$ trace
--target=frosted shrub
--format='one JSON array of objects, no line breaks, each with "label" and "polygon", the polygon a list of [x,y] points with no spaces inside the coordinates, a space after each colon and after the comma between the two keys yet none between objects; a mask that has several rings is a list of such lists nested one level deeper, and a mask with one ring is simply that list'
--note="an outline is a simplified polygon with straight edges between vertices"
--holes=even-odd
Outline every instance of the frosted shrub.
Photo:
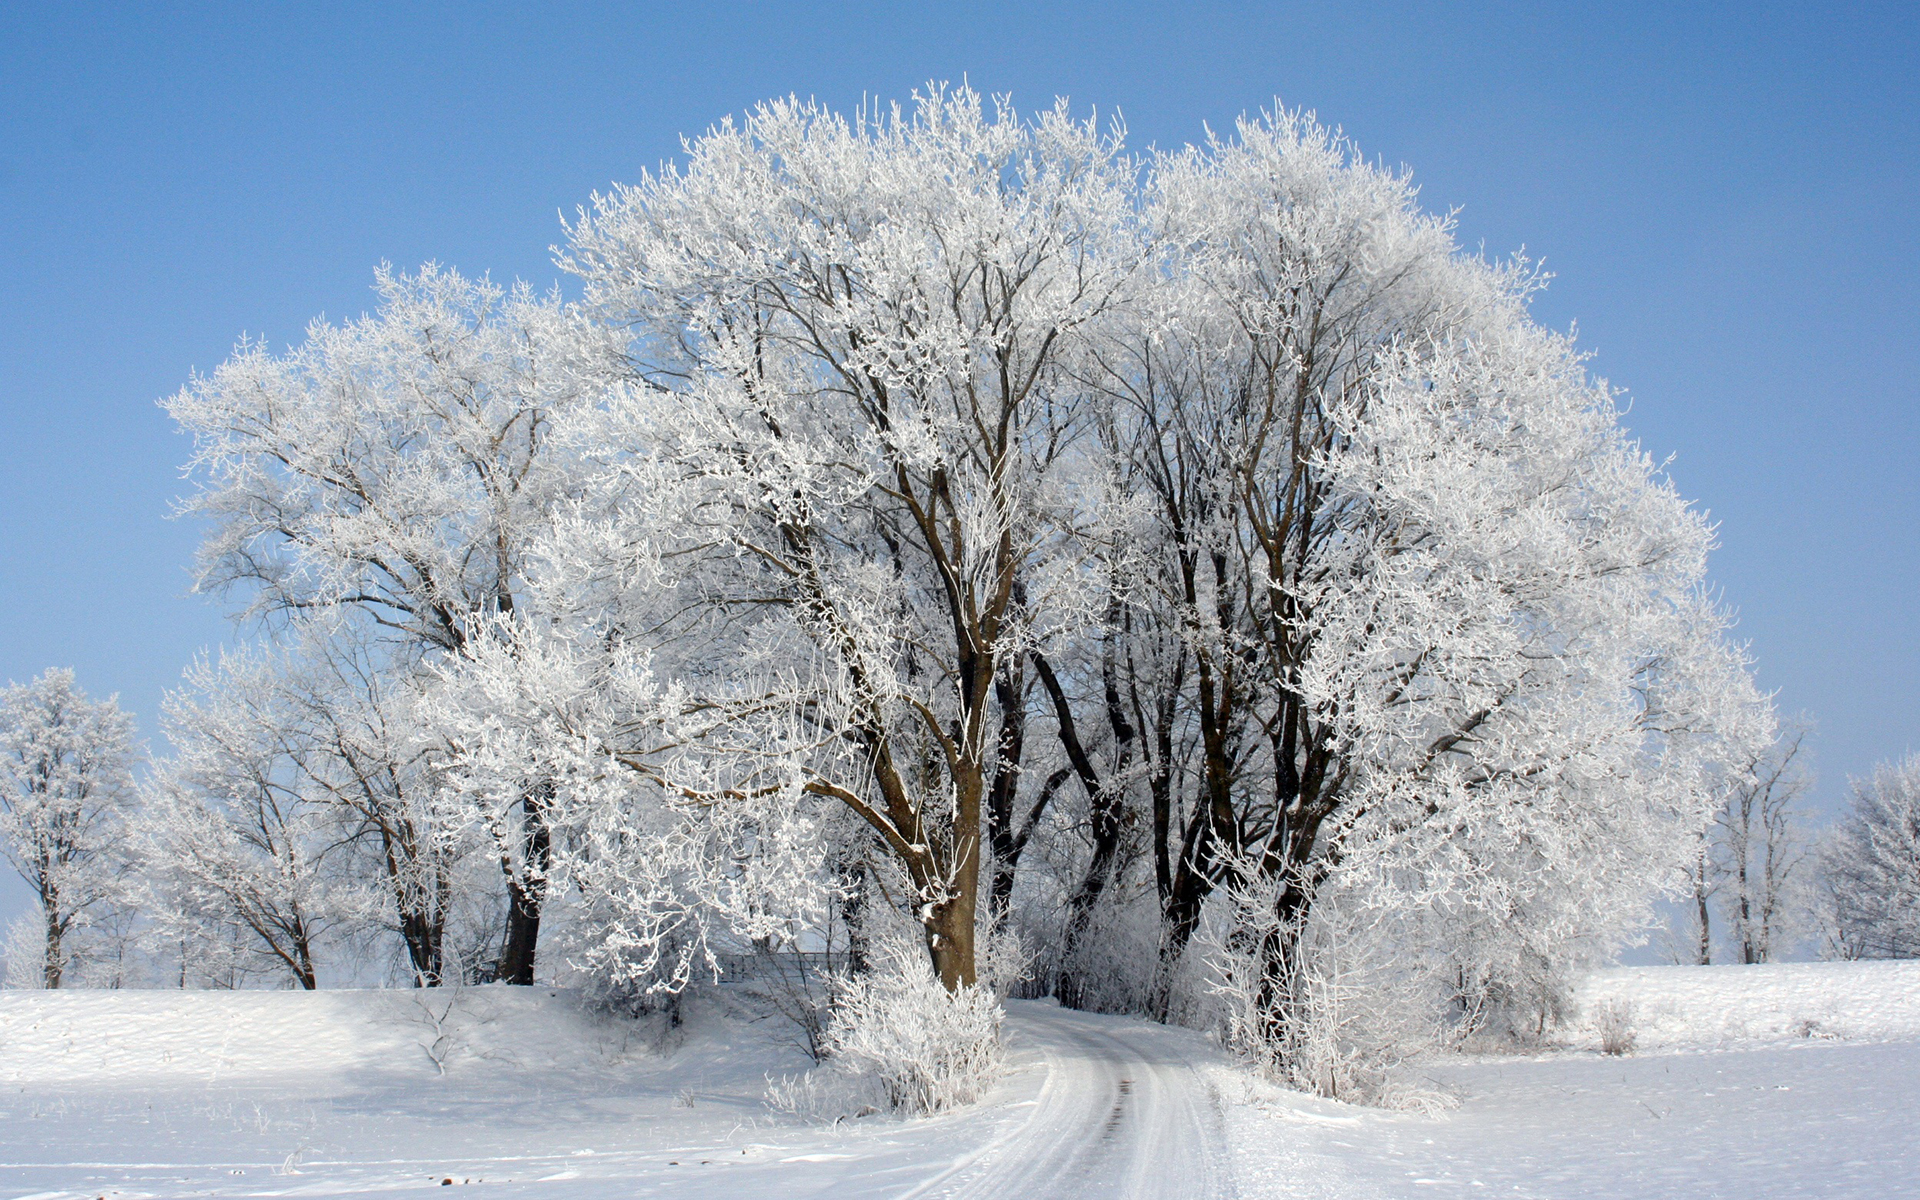
[{"label": "frosted shrub", "polygon": [[0,947],[0,985],[8,989],[38,989],[46,987],[44,917],[37,907],[21,915],[8,925]]},{"label": "frosted shrub", "polygon": [[[1308,916],[1286,923],[1279,914],[1282,884],[1277,879],[1246,879],[1228,889],[1223,922],[1200,945],[1213,972],[1209,982],[1227,1044],[1263,1076],[1321,1096],[1387,1108],[1432,1110],[1450,1105],[1449,1097],[1408,1084],[1400,1068],[1409,1060],[1435,1048],[1440,1039],[1432,976],[1378,913],[1323,900]],[[1277,962],[1271,957],[1279,946],[1288,947]]]},{"label": "frosted shrub", "polygon": [[1592,1022],[1599,1036],[1602,1052],[1612,1056],[1624,1056],[1633,1050],[1636,1037],[1634,1027],[1635,1008],[1631,1001],[1618,998],[1609,998],[1598,1003],[1595,1007]]},{"label": "frosted shrub", "polygon": [[1004,1012],[989,986],[975,986],[950,994],[936,978],[926,956],[908,943],[895,943],[885,950],[871,973],[849,978],[840,991],[822,1044],[827,1063],[806,1075],[777,1081],[768,1092],[774,1107],[822,1120],[885,1111],[913,1114],[935,1112],[974,1102],[1000,1070],[999,1026]]},{"label": "frosted shrub", "polygon": [[990,922],[984,922],[978,934],[977,977],[979,988],[990,993],[996,1001],[1004,1000],[1033,975],[1035,956],[1019,933],[1011,928],[994,930]]},{"label": "frosted shrub", "polygon": [[1069,954],[1058,962],[1059,991],[1062,1002],[1084,1011],[1118,1013],[1158,1012],[1167,987],[1160,955],[1161,930],[1159,916],[1150,892],[1127,903],[1107,904],[1098,909]]}]

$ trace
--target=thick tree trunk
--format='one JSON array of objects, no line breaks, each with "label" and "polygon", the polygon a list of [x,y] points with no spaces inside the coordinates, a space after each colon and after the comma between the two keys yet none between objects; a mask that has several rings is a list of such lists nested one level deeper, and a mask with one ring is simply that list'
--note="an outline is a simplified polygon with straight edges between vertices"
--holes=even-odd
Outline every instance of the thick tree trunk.
[{"label": "thick tree trunk", "polygon": [[407,947],[415,978],[415,985],[421,987],[438,987],[443,981],[444,964],[443,955],[443,921],[426,912],[409,912],[401,914],[401,934]]},{"label": "thick tree trunk", "polygon": [[[957,897],[936,907],[925,922],[925,932],[934,970],[943,986],[951,993],[976,984],[977,978],[975,932],[976,896],[971,894]],[[962,889],[971,893],[978,889]]]},{"label": "thick tree trunk", "polygon": [[982,853],[984,772],[978,763],[967,763],[955,774],[956,799],[951,838],[951,875],[946,879],[930,878],[916,881],[924,891],[943,890],[946,898],[931,906],[923,922],[932,964],[943,986],[951,993],[977,983],[976,936]]},{"label": "thick tree trunk", "polygon": [[989,912],[996,928],[1003,926],[1009,913],[1018,859],[1025,845],[1016,828],[1015,802],[1023,757],[1026,720],[1024,662],[1019,656],[995,677],[995,695],[1001,714],[994,779],[988,794],[987,815],[993,862]]},{"label": "thick tree trunk", "polygon": [[43,983],[48,990],[57,989],[61,986],[63,974],[62,937],[60,926],[55,917],[50,911],[47,918],[44,959],[43,964]]},{"label": "thick tree trunk", "polygon": [[529,986],[533,984],[538,939],[547,875],[551,862],[551,831],[547,818],[545,798],[537,788],[522,797],[522,867],[516,872],[510,857],[505,863],[509,902],[503,946],[496,973],[499,981],[511,985]]}]

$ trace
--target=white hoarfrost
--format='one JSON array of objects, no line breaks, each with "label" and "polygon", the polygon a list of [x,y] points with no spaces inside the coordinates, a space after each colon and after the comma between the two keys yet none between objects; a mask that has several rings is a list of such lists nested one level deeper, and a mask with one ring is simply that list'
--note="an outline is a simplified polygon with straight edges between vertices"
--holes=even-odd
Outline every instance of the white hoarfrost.
[{"label": "white hoarfrost", "polygon": [[835,989],[832,1014],[820,1043],[824,1064],[802,1078],[781,1080],[769,1092],[774,1103],[791,1111],[827,1119],[874,1112],[931,1113],[966,1105],[980,1098],[1001,1069],[1000,1023],[1003,1015],[998,998],[984,985],[972,985],[951,993],[943,987],[919,948],[892,944],[875,970],[842,979]]},{"label": "white hoarfrost", "polygon": [[1851,804],[1832,831],[1821,853],[1819,889],[1828,954],[1843,958],[1900,958],[1920,955],[1920,753],[1900,761],[1880,764],[1868,778],[1853,780]]},{"label": "white hoarfrost", "polygon": [[30,934],[23,922],[8,934],[6,974],[9,982],[49,988],[75,985],[118,986],[123,983],[121,951],[113,935],[130,865],[124,835],[134,793],[132,769],[138,754],[131,717],[118,707],[117,696],[94,702],[78,687],[72,670],[51,669],[27,685],[14,684],[0,690],[0,850],[31,891],[35,903]]}]

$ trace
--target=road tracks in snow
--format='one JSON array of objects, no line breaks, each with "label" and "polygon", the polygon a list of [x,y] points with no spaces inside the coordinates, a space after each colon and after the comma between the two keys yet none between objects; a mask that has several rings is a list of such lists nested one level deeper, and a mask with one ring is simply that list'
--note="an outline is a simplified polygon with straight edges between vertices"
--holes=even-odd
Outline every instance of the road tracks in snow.
[{"label": "road tracks in snow", "polygon": [[1235,1195],[1220,1097],[1201,1067],[1218,1054],[1193,1031],[1071,1011],[1040,1002],[1009,1003],[1006,1039],[1014,1073],[1009,1086],[1016,1096],[992,1105],[992,1132],[985,1143],[902,1196],[922,1200],[1020,1196],[1037,1200],[1222,1200]]}]

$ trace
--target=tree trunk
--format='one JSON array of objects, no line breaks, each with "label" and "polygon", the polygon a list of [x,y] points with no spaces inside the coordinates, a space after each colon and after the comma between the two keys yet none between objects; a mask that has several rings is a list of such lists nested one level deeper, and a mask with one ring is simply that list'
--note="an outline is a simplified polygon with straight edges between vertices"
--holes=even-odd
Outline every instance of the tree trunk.
[{"label": "tree trunk", "polygon": [[994,689],[1001,716],[994,778],[988,794],[987,815],[993,857],[989,912],[997,929],[1004,925],[1009,913],[1018,859],[1025,843],[1016,830],[1015,802],[1023,754],[1026,721],[1024,663],[1020,655],[996,676]]},{"label": "tree trunk", "polygon": [[1261,975],[1257,1003],[1264,1039],[1271,1045],[1285,1048],[1291,1045],[1303,1015],[1299,983],[1302,967],[1299,944],[1308,902],[1306,891],[1289,885],[1277,901],[1277,925],[1263,934],[1258,950]]},{"label": "tree trunk", "polygon": [[441,985],[444,968],[443,946],[449,884],[445,865],[437,865],[429,878],[414,886],[409,885],[407,863],[420,864],[416,839],[411,832],[382,827],[380,831],[389,881],[393,889],[401,936],[407,948],[417,987],[432,987]]},{"label": "tree trunk", "polygon": [[[1092,913],[1114,872],[1123,826],[1123,794],[1104,782],[1089,796],[1094,847],[1087,871],[1069,903],[1069,916],[1064,943],[1064,957],[1069,958],[1090,924]],[[1137,731],[1127,716],[1120,690],[1112,643],[1109,636],[1103,657],[1102,679],[1107,718],[1115,746],[1109,778],[1124,777],[1130,767]],[[1070,971],[1062,975],[1063,984],[1075,995],[1061,994],[1061,1001],[1080,1008],[1085,997]],[[1118,625],[1120,617],[1117,600],[1107,613],[1110,627]]]},{"label": "tree trunk", "polygon": [[317,990],[317,976],[313,962],[310,939],[303,921],[296,925],[294,936],[295,972],[302,989],[310,991]]},{"label": "tree trunk", "polygon": [[1706,879],[1707,867],[1704,849],[1697,860],[1694,884],[1694,897],[1699,931],[1696,961],[1698,965],[1711,965],[1711,942],[1710,915]]},{"label": "tree trunk", "polygon": [[63,976],[62,935],[61,925],[50,909],[46,921],[45,952],[43,962],[43,979],[45,987],[50,990],[60,988]]},{"label": "tree trunk", "polygon": [[840,913],[847,936],[847,971],[852,975],[865,975],[870,966],[869,940],[864,926],[869,884],[865,865],[857,861],[841,861],[837,871],[841,882]]},{"label": "tree trunk", "polygon": [[978,763],[968,763],[955,773],[956,799],[952,831],[951,874],[947,880],[928,878],[916,881],[923,893],[938,888],[947,892],[940,902],[931,906],[923,922],[932,964],[943,986],[952,994],[977,982],[976,925],[980,878],[984,773]]},{"label": "tree trunk", "polygon": [[[936,907],[925,922],[925,930],[932,963],[939,980],[950,994],[977,983],[975,932],[976,897],[966,893]],[[978,890],[962,886],[961,892],[972,893]]]},{"label": "tree trunk", "polygon": [[408,950],[415,977],[415,985],[421,987],[439,987],[443,980],[443,923],[427,912],[402,912],[401,917],[401,933]]},{"label": "tree trunk", "polygon": [[[1089,799],[1093,851],[1085,874],[1070,899],[1061,955],[1063,966],[1056,989],[1057,998],[1068,1007],[1081,1007],[1085,996],[1070,964],[1076,945],[1088,926],[1092,911],[1112,874],[1122,828],[1122,797],[1100,777],[1079,738],[1071,705],[1054,671],[1043,657],[1033,656],[1036,670],[1055,707],[1061,743]],[[1117,749],[1113,766],[1115,775],[1127,770],[1135,733],[1123,710],[1110,645],[1103,666],[1104,698]]]},{"label": "tree trunk", "polygon": [[551,861],[551,836],[542,789],[532,789],[522,799],[522,869],[515,872],[511,858],[505,862],[509,900],[506,929],[496,974],[498,981],[512,985],[528,986],[533,985],[537,945],[547,874]]}]

